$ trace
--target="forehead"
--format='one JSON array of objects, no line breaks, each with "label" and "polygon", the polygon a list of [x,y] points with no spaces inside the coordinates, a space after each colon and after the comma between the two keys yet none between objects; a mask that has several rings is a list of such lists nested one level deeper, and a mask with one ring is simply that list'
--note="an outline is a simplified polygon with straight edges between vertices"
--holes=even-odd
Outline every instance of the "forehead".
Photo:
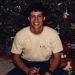
[{"label": "forehead", "polygon": [[43,15],[42,11],[33,11],[29,14],[32,15]]}]

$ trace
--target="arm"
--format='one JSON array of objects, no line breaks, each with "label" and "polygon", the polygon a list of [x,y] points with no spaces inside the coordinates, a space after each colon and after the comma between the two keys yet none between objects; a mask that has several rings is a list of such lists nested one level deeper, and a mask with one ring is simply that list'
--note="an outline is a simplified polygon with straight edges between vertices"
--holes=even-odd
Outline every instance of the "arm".
[{"label": "arm", "polygon": [[29,70],[28,66],[27,68],[26,66],[22,61],[20,57],[20,54],[13,54],[13,60],[16,65],[23,71],[28,74]]},{"label": "arm", "polygon": [[35,74],[33,73],[38,73],[39,69],[35,67],[29,68],[23,63],[20,57],[20,54],[13,54],[13,60],[16,65],[23,71],[28,74],[32,73]]},{"label": "arm", "polygon": [[55,53],[50,61],[50,66],[49,71],[52,71],[50,72],[46,72],[45,75],[52,75],[51,72],[53,73],[56,69],[58,66],[60,62],[60,53]]},{"label": "arm", "polygon": [[53,57],[50,63],[50,66],[49,71],[50,69],[53,73],[55,70],[58,66],[60,62],[60,56],[61,58],[60,53],[54,53]]}]

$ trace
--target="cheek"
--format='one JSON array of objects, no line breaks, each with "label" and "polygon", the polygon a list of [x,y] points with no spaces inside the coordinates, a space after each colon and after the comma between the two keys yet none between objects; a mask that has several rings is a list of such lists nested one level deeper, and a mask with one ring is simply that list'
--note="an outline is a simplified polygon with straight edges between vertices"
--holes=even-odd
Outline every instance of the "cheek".
[{"label": "cheek", "polygon": [[39,19],[41,20],[39,21],[43,21],[42,22],[46,19],[43,17]]},{"label": "cheek", "polygon": [[34,21],[34,18],[28,17],[28,19],[30,22]]},{"label": "cheek", "polygon": [[44,20],[43,19],[39,19],[39,22],[43,22]]},{"label": "cheek", "polygon": [[32,19],[28,19],[31,24],[34,20]]},{"label": "cheek", "polygon": [[33,18],[29,20],[32,22],[36,20]]}]

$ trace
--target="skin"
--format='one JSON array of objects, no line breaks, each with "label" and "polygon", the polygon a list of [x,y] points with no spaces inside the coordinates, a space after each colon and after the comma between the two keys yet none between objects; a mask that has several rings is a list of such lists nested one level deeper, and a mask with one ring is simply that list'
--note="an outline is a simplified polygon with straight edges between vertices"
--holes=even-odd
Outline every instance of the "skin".
[{"label": "skin", "polygon": [[30,22],[30,29],[32,33],[36,34],[40,34],[43,30],[43,21],[45,20],[45,16],[43,16],[43,13],[39,11],[35,12],[36,11],[32,11],[29,16],[28,19]]},{"label": "skin", "polygon": [[[30,30],[33,34],[38,35],[41,33],[42,33],[43,29],[43,23],[45,19],[45,17],[41,11],[32,11],[28,17],[28,19],[30,22]],[[24,72],[28,74],[28,72],[32,73],[39,73],[37,74],[35,75],[40,75],[39,72],[40,69],[35,67],[31,68],[29,68],[24,64],[20,58],[20,54],[13,54],[13,57],[14,61],[18,67],[24,71]],[[49,69],[52,71],[54,71],[56,68],[60,60],[60,53],[55,53],[51,63],[51,67]],[[51,75],[51,74],[47,72],[43,75]],[[35,74],[31,74],[33,75]]]}]

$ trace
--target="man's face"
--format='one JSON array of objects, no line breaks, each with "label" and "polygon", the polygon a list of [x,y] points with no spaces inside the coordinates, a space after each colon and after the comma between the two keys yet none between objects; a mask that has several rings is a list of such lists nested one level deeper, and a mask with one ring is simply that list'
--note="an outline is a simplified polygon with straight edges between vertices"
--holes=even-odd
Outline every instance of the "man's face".
[{"label": "man's face", "polygon": [[30,22],[30,26],[34,28],[36,31],[41,27],[43,27],[43,22],[45,19],[45,17],[41,11],[32,11],[29,16],[28,19]]}]

